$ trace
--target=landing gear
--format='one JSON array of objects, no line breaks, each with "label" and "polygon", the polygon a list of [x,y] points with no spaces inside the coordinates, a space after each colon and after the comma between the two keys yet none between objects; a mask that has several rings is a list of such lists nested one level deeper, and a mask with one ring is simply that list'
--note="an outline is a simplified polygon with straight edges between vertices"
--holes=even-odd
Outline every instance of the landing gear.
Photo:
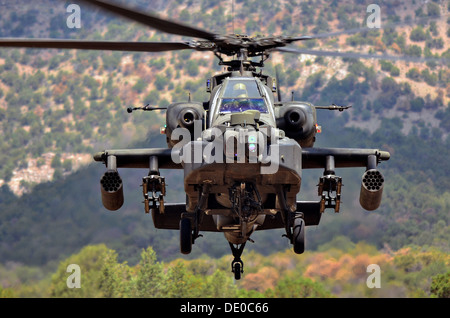
[{"label": "landing gear", "polygon": [[180,250],[182,254],[187,254],[191,253],[192,247],[192,236],[191,219],[186,217],[180,220]]},{"label": "landing gear", "polygon": [[305,249],[305,225],[304,216],[302,212],[286,212],[285,215],[286,232],[283,236],[288,238],[293,246],[293,249],[296,254],[302,254]]},{"label": "landing gear", "polygon": [[[236,182],[229,190],[229,195],[231,206],[231,210],[233,214],[234,223],[228,226],[227,230],[231,232],[232,238],[228,238],[232,253],[234,259],[231,264],[231,269],[236,280],[240,279],[243,272],[244,263],[240,258],[243,252],[247,240],[253,242],[250,238],[251,233],[262,223],[258,218],[262,215],[263,209],[261,197],[255,184],[251,182]],[[264,220],[264,214],[262,220]]]},{"label": "landing gear", "polygon": [[241,276],[241,275],[243,272],[243,264],[242,260],[237,260],[239,261],[233,261],[232,266],[232,272],[234,273],[235,279],[236,280],[240,280]]},{"label": "landing gear", "polygon": [[295,254],[302,254],[305,249],[305,225],[304,214],[301,212],[295,212],[291,211],[286,202],[286,193],[284,190],[280,189],[278,193],[278,198],[280,202],[282,209],[282,216],[285,227],[286,234],[282,235],[288,238],[293,247]]},{"label": "landing gear", "polygon": [[304,252],[305,248],[305,223],[303,218],[301,217],[295,217],[294,221],[292,242],[294,251],[297,254],[301,254]]},{"label": "landing gear", "polygon": [[180,231],[180,252],[183,254],[190,254],[192,250],[192,246],[197,238],[202,237],[199,233],[199,226],[198,215],[192,215],[192,213],[188,213],[186,212],[181,215],[180,223],[179,227]]},{"label": "landing gear", "polygon": [[190,213],[186,212],[181,214],[180,225],[179,224],[180,234],[180,250],[182,254],[189,254],[192,250],[192,246],[197,238],[202,237],[199,233],[200,229],[200,225],[202,220],[202,214],[206,204],[209,193],[210,185],[208,182],[205,182],[199,195],[199,201],[195,208],[195,213]]},{"label": "landing gear", "polygon": [[232,272],[234,273],[235,279],[235,280],[239,280],[241,277],[242,272],[243,274],[243,269],[244,265],[242,260],[240,258],[243,252],[245,245],[245,243],[240,244],[240,246],[229,243],[229,244],[231,248],[234,259],[231,264]]}]

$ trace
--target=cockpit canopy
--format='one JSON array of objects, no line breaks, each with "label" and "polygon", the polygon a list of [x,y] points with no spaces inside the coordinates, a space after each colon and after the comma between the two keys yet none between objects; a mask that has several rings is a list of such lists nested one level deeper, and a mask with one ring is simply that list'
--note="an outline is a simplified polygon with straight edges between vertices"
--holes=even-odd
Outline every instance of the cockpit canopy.
[{"label": "cockpit canopy", "polygon": [[257,110],[261,113],[268,113],[268,108],[259,87],[254,79],[245,79],[241,78],[235,79],[230,78],[223,90],[223,94],[220,101],[220,106],[219,113],[227,113],[242,112],[248,110]]}]

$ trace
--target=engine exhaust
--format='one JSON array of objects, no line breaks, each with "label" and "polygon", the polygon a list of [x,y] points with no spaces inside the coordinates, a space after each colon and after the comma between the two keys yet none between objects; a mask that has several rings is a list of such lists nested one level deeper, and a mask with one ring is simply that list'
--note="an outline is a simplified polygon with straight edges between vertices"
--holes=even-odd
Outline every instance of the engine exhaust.
[{"label": "engine exhaust", "polygon": [[373,169],[369,169],[363,174],[360,195],[360,203],[362,207],[366,210],[371,211],[375,210],[379,207],[381,203],[382,195],[384,184],[384,178],[380,171]]},{"label": "engine exhaust", "polygon": [[107,209],[113,211],[120,209],[124,202],[123,189],[123,185],[122,180],[118,172],[113,170],[108,170],[103,176],[100,181],[101,187],[101,194],[103,206]]}]

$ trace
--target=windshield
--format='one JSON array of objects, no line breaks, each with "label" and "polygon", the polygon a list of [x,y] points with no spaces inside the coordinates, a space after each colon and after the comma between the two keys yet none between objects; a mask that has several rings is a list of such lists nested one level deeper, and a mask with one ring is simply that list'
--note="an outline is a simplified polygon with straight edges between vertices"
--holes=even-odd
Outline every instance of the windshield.
[{"label": "windshield", "polygon": [[221,102],[220,112],[224,113],[231,112],[242,112],[248,110],[257,110],[262,113],[268,113],[267,107],[264,101],[264,99],[260,98],[223,98]]},{"label": "windshield", "polygon": [[238,79],[234,80],[229,80],[225,88],[223,96],[221,100],[220,111],[221,113],[238,112],[242,112],[248,110],[257,110],[262,113],[267,113],[268,111],[266,104],[264,100],[261,95],[260,91],[255,80],[247,80]]},{"label": "windshield", "polygon": [[261,95],[255,80],[230,80],[227,85],[224,92],[223,97],[226,98],[261,98]]}]

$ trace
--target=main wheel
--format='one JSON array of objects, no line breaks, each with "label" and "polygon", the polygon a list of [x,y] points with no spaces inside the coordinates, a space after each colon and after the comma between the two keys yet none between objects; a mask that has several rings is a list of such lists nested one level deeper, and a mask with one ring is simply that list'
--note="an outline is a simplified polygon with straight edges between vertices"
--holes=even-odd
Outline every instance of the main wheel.
[{"label": "main wheel", "polygon": [[305,223],[303,219],[303,218],[298,217],[294,219],[293,234],[293,248],[295,253],[297,254],[301,254],[304,252],[305,248]]},{"label": "main wheel", "polygon": [[188,254],[191,252],[192,248],[192,235],[191,220],[188,218],[182,218],[180,221],[180,250],[182,254]]},{"label": "main wheel", "polygon": [[242,271],[242,266],[240,262],[235,262],[233,265],[233,270],[235,278],[235,280],[240,280]]}]

